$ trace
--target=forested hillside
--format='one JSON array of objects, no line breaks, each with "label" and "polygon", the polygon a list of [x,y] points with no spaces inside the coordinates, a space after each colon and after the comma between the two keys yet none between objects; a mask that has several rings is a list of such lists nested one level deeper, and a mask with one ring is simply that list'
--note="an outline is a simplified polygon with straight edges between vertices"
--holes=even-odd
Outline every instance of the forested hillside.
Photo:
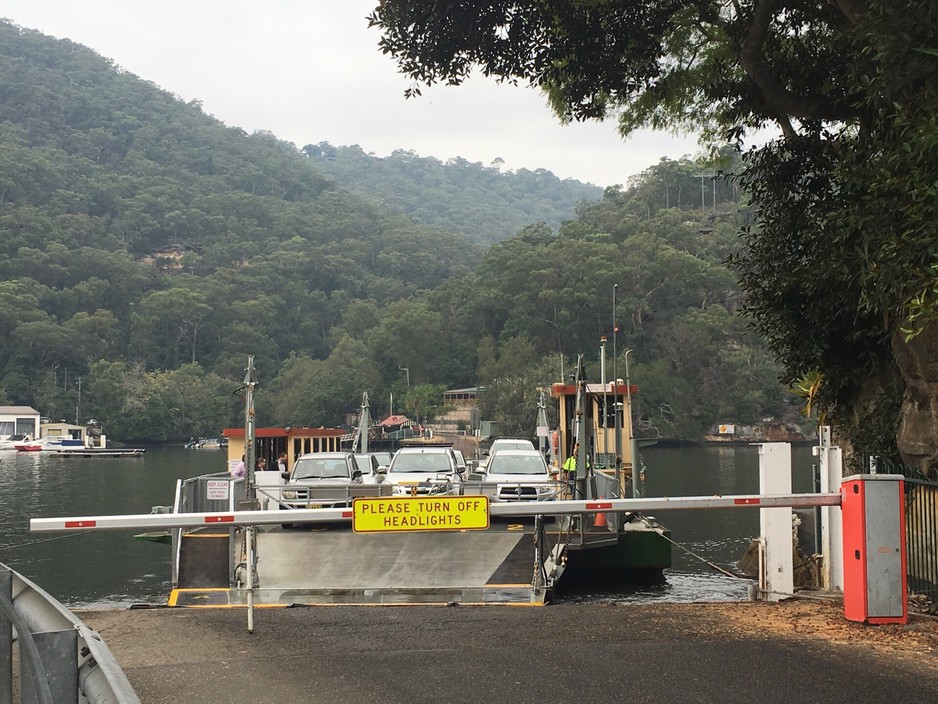
[{"label": "forested hillside", "polygon": [[353,192],[376,199],[384,206],[405,213],[418,222],[465,235],[472,240],[487,244],[505,239],[532,222],[544,222],[555,229],[572,217],[576,206],[582,200],[595,200],[603,194],[600,187],[570,179],[562,180],[546,169],[504,170],[499,159],[487,166],[460,158],[449,159],[446,163],[432,157],[422,157],[412,151],[400,149],[383,159],[367,154],[358,146],[336,147],[326,142],[305,145],[302,150],[316,165],[319,170]]},{"label": "forested hillside", "polygon": [[[383,189],[376,199],[350,193],[321,171],[321,161],[268,134],[249,134],[226,126],[80,46],[0,23],[0,317],[0,403],[31,405],[52,418],[97,417],[110,437],[128,441],[186,439],[241,422],[239,389],[248,355],[255,355],[259,373],[258,422],[262,425],[333,425],[357,407],[363,391],[369,391],[376,416],[386,412],[387,395],[393,390],[396,408],[419,418],[431,414],[445,387],[485,385],[484,413],[523,434],[533,422],[537,385],[555,380],[580,352],[587,354],[595,378],[600,335],[611,336],[613,286],[618,283],[619,365],[628,347],[644,427],[665,437],[694,438],[715,421],[747,422],[783,412],[785,395],[760,341],[750,336],[733,313],[740,302],[738,287],[722,260],[736,248],[736,230],[748,215],[731,183],[699,175],[733,168],[722,161],[661,161],[623,189],[607,189],[599,200],[583,201],[566,223],[550,227],[558,211],[510,204],[521,198],[535,203],[556,188],[507,190],[492,216],[514,209],[525,225],[487,251],[467,237],[414,221]],[[447,209],[479,213],[479,197],[458,204],[449,190]],[[374,167],[381,183],[394,179],[364,156],[361,174]],[[426,210],[436,211],[435,190],[427,189]],[[491,222],[475,233],[499,231]],[[492,184],[514,183],[501,174]]]}]

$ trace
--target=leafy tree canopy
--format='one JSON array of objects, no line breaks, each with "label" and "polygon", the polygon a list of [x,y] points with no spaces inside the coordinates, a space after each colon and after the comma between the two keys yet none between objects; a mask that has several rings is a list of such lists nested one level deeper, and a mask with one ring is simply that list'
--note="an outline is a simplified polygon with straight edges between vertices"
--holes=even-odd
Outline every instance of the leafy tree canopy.
[{"label": "leafy tree canopy", "polygon": [[369,18],[382,32],[381,46],[415,82],[409,95],[434,82],[461,83],[476,69],[505,81],[525,81],[544,90],[561,119],[616,118],[623,135],[641,126],[700,129],[736,143],[757,128],[775,127],[782,136],[749,153],[743,183],[750,192],[756,220],[746,231],[746,248],[735,260],[755,324],[785,365],[789,382],[816,371],[825,381],[817,400],[857,449],[889,455],[900,452],[907,461],[938,468],[938,428],[927,416],[936,403],[934,326],[938,315],[938,253],[935,249],[938,80],[938,5],[931,0],[743,0],[731,4],[692,0],[494,0],[426,4],[412,0],[385,0]]},{"label": "leafy tree canopy", "polygon": [[[240,388],[247,356],[254,355],[260,383],[256,404],[259,423],[297,426],[340,424],[366,391],[380,409],[393,391],[397,406],[420,418],[430,415],[443,387],[483,386],[485,408],[516,433],[530,432],[540,385],[556,380],[563,363],[585,352],[594,371],[599,338],[612,332],[611,291],[618,284],[620,341],[633,350],[633,379],[643,387],[642,422],[668,436],[695,440],[714,422],[748,422],[791,412],[763,344],[734,317],[742,295],[723,258],[739,249],[734,230],[753,216],[734,183],[718,175],[740,171],[725,149],[715,158],[662,160],[629,182],[573,204],[567,184],[540,170],[503,174],[465,162],[413,164],[449,185],[483,182],[492,190],[482,199],[451,200],[460,189],[427,186],[425,210],[436,211],[438,199],[499,241],[488,249],[388,201],[390,192],[413,196],[413,184],[396,191],[381,177],[375,197],[354,196],[321,171],[340,164],[343,148],[296,148],[265,133],[245,135],[116,67],[83,47],[0,23],[0,317],[0,394],[6,403],[34,405],[47,415],[72,419],[78,412],[78,379],[82,379],[80,411],[103,422],[107,435],[123,440],[183,440],[242,423]],[[381,167],[349,147],[360,165],[411,178],[400,153]],[[497,200],[497,188],[515,214],[479,204]],[[567,202],[568,216],[544,205],[545,197]]]}]

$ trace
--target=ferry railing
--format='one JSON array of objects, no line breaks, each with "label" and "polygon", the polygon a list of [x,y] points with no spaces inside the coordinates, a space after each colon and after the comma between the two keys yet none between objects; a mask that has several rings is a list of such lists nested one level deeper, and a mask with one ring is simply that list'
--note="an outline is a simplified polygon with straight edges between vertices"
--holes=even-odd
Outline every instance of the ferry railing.
[{"label": "ferry railing", "polygon": [[[243,478],[236,478],[225,472],[218,472],[177,481],[176,495],[174,505],[174,513],[234,511],[246,497],[246,483]],[[172,547],[172,585],[178,587],[180,556],[183,528],[176,528],[171,531]],[[228,527],[229,539],[229,575],[233,575],[238,559],[234,541],[235,527]]]},{"label": "ferry railing", "polygon": [[[624,518],[622,513],[609,511],[575,514],[562,517],[558,527],[566,535],[565,543],[573,549],[600,546],[617,542],[617,536],[623,524]],[[589,499],[601,502],[606,499],[620,499],[618,486],[615,477],[598,471],[584,481],[588,482]],[[583,499],[588,497],[576,495],[574,499]],[[582,482],[577,485],[582,488]]]},{"label": "ferry railing", "polygon": [[[257,490],[260,499],[261,493],[268,501],[279,505],[282,510],[298,510],[308,508],[317,508],[325,504],[331,504],[340,503],[351,507],[351,502],[356,498],[366,498],[389,497],[393,495],[393,484],[352,484],[342,487],[326,487],[304,486],[299,487],[293,484],[266,486]],[[268,503],[268,508],[275,508]]]},{"label": "ferry railing", "polygon": [[20,666],[19,685],[19,701],[24,704],[78,704],[83,701],[98,704],[139,704],[139,699],[116,660],[98,633],[88,627],[64,606],[32,582],[5,565],[0,564],[0,704],[13,704],[13,657],[14,643],[18,648]]}]

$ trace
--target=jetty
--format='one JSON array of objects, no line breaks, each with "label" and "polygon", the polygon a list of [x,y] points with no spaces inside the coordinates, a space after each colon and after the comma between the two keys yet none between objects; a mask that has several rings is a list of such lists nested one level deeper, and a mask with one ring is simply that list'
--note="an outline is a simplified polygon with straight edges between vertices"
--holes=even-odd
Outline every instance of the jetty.
[{"label": "jetty", "polygon": [[55,454],[62,457],[108,458],[119,457],[138,457],[143,456],[146,451],[145,448],[119,448],[82,447],[78,448],[70,448],[57,450]]}]

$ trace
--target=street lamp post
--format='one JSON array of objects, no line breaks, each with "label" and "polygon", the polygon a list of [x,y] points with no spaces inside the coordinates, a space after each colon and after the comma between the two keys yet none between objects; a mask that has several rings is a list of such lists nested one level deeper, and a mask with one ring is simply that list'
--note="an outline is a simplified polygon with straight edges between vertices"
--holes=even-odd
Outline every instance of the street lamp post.
[{"label": "street lamp post", "polygon": [[404,371],[406,375],[406,384],[408,388],[410,385],[409,368],[407,368],[399,367],[399,370]]}]

